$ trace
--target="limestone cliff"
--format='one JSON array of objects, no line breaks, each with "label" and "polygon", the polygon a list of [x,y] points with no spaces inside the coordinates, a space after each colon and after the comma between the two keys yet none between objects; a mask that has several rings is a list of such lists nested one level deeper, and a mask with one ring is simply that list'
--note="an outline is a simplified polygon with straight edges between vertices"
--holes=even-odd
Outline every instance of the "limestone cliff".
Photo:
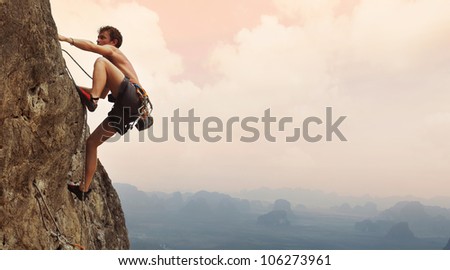
[{"label": "limestone cliff", "polygon": [[67,191],[66,181],[72,177],[79,179],[83,172],[85,125],[84,111],[72,83],[66,73],[56,29],[51,13],[49,0],[0,0],[0,102],[1,106],[0,117],[1,130],[0,163],[1,167],[0,190],[0,249],[66,249],[75,248],[79,245],[89,249],[128,249],[129,245],[123,212],[117,195],[106,172],[100,163],[93,182],[93,192],[84,204]]}]

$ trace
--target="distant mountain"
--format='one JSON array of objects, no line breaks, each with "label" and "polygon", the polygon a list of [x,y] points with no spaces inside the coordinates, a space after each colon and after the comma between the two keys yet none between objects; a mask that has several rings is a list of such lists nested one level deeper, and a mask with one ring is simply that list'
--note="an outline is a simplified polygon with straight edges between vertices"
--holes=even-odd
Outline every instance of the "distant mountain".
[{"label": "distant mountain", "polygon": [[430,237],[446,235],[450,235],[450,209],[434,206],[428,206],[416,201],[405,201],[403,202],[399,202],[392,207],[382,212],[376,217],[373,219],[378,220],[382,220],[394,222],[407,222],[413,231],[418,235]]},{"label": "distant mountain", "polygon": [[207,199],[201,198],[196,198],[192,199],[183,206],[180,210],[180,214],[184,217],[194,220],[204,221],[206,219],[210,218],[214,213],[214,212],[211,207],[206,200]]},{"label": "distant mountain", "polygon": [[257,224],[272,227],[286,226],[290,225],[290,221],[288,220],[288,216],[286,211],[282,210],[275,210],[263,215],[259,216],[257,220]]},{"label": "distant mountain", "polygon": [[[235,219],[240,215],[244,215],[249,212],[252,206],[251,202],[235,198],[223,193],[200,191],[193,194],[176,192],[171,194],[159,192],[144,192],[139,190],[134,186],[127,184],[116,183],[115,186],[119,194],[124,210],[130,219],[141,219],[150,218],[155,215],[167,215],[173,213],[191,221],[222,220],[226,221]],[[268,210],[267,205],[261,204],[261,210]]]},{"label": "distant mountain", "polygon": [[410,202],[400,202],[388,209],[380,213],[379,217],[383,219],[390,220],[399,220],[408,221],[412,222],[430,218],[431,217],[427,212],[424,205],[416,201]]},{"label": "distant mountain", "polygon": [[450,250],[450,238],[447,244],[444,248],[444,250]]},{"label": "distant mountain", "polygon": [[114,183],[114,187],[115,187],[118,193],[123,207],[127,215],[133,214],[137,215],[137,216],[155,211],[165,210],[165,204],[163,200],[155,196],[148,196],[145,192],[138,190],[135,186],[127,184],[118,183]]},{"label": "distant mountain", "polygon": [[[114,186],[118,191],[122,198],[126,198],[123,203],[132,203],[134,207],[135,206],[147,206],[149,198],[148,197],[145,192],[138,190],[135,186],[127,184],[115,183]],[[133,198],[132,200],[128,200],[128,198]]]},{"label": "distant mountain", "polygon": [[276,210],[280,210],[288,212],[292,212],[291,207],[291,203],[288,201],[283,199],[279,199],[275,201],[274,204],[273,210],[276,211]]},{"label": "distant mountain", "polygon": [[373,221],[369,219],[364,220],[359,222],[356,222],[354,227],[355,229],[356,230],[360,232],[378,235],[384,235],[391,229],[394,224],[394,222],[390,221],[379,220]]},{"label": "distant mountain", "polygon": [[190,216],[191,218],[202,219],[211,219],[227,221],[228,222],[238,218],[240,215],[244,215],[249,212],[251,207],[249,201],[233,198],[226,194],[214,192],[200,191],[191,195],[184,196],[185,205],[180,209],[180,213],[186,216]]},{"label": "distant mountain", "polygon": [[392,226],[392,227],[386,236],[387,238],[392,239],[398,241],[404,241],[402,242],[415,240],[416,238],[413,232],[411,231],[407,222],[401,222]]},{"label": "distant mountain", "polygon": [[322,191],[297,188],[271,189],[272,188],[257,188],[259,189],[245,190],[232,195],[239,198],[244,198],[249,200],[274,201],[277,199],[282,198],[289,201],[294,205],[301,204],[305,206],[309,209],[314,208],[328,208],[347,203],[351,206],[355,207],[359,205],[364,205],[368,202],[371,202],[377,205],[379,209],[383,210],[388,208],[400,201],[419,201],[424,204],[445,207],[450,205],[450,196],[442,197],[444,196],[427,199],[411,196],[402,196],[380,197],[376,197],[368,195],[358,196],[344,196],[334,193],[327,193]]},{"label": "distant mountain", "polygon": [[287,217],[291,219],[295,218],[295,215],[293,211],[292,212],[291,203],[288,201],[283,199],[279,199],[275,201],[273,207],[273,211],[285,211],[287,215]]},{"label": "distant mountain", "polygon": [[450,209],[445,208],[437,206],[428,206],[424,205],[420,202],[416,201],[403,201],[399,202],[392,207],[380,213],[379,217],[385,219],[398,220],[402,219],[406,221],[410,221],[419,220],[430,218],[439,218],[450,219]]},{"label": "distant mountain", "polygon": [[[354,206],[345,203],[339,209],[350,214],[328,209],[313,209],[298,205],[292,209],[292,202],[282,197],[269,201],[240,199],[223,193],[203,191],[192,193],[183,193],[143,192],[131,185],[115,183],[115,187],[118,192],[126,218],[131,247],[135,249],[442,249],[450,234],[447,216],[447,209],[426,206],[416,202],[401,202],[373,217],[367,217],[356,213],[376,211],[376,205],[371,202]],[[366,219],[358,222],[359,218]]]}]

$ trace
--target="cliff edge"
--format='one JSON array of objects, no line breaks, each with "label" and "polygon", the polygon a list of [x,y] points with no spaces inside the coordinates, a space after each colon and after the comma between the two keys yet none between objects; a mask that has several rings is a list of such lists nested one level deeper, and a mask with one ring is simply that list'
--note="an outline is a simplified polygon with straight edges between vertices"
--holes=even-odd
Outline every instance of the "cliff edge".
[{"label": "cliff edge", "polygon": [[129,243],[125,221],[119,198],[106,172],[100,163],[95,174],[89,199],[83,203],[67,190],[67,179],[80,179],[83,174],[84,154],[84,141],[87,135],[84,111],[74,87],[66,73],[57,34],[56,26],[52,18],[49,0],[0,0],[0,102],[1,106],[0,117],[1,130],[0,163],[1,168],[0,189],[0,249],[129,249]]}]

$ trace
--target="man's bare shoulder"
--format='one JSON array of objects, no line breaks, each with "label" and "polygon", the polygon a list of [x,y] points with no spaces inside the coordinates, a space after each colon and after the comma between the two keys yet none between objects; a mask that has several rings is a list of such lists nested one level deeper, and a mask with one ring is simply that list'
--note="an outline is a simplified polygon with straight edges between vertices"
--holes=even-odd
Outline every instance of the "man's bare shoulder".
[{"label": "man's bare shoulder", "polygon": [[128,59],[124,53],[118,48],[114,47],[113,49],[112,47],[113,52],[110,57],[105,57],[109,60],[118,68],[122,71],[122,73],[133,81],[138,83],[138,77],[131,62]]},{"label": "man's bare shoulder", "polygon": [[108,55],[102,55],[105,56],[112,56],[117,53],[119,49],[114,46],[110,45],[100,45],[103,49],[103,51],[109,52]]}]

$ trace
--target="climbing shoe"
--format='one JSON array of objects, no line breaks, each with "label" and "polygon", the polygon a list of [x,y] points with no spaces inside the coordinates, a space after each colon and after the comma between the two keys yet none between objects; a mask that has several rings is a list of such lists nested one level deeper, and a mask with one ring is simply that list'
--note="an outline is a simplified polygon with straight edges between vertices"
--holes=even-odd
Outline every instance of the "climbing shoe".
[{"label": "climbing shoe", "polygon": [[79,185],[68,184],[68,190],[77,196],[77,198],[81,201],[83,201],[87,199],[87,197],[92,190],[93,189],[89,189],[87,192],[83,192],[79,189]]},{"label": "climbing shoe", "polygon": [[81,103],[86,106],[89,111],[92,112],[97,108],[97,103],[94,102],[100,99],[99,98],[95,98],[88,92],[82,88],[78,86],[76,88],[81,100]]}]

